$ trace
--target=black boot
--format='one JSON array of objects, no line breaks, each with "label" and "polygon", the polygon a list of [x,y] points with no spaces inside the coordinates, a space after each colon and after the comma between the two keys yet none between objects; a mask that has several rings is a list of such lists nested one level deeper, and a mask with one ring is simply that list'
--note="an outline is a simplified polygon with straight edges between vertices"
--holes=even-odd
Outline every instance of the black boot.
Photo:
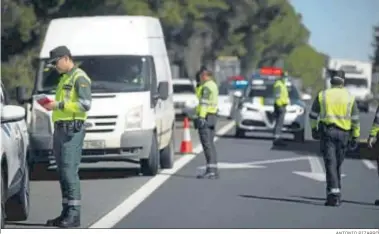
[{"label": "black boot", "polygon": [[60,221],[58,226],[61,228],[73,228],[80,227],[81,223],[80,222],[80,212],[78,207],[70,207],[68,210],[68,211],[64,217]]},{"label": "black boot", "polygon": [[324,205],[327,206],[333,206],[337,207],[340,206],[341,202],[341,200],[340,195],[334,194],[329,194],[327,197],[326,201]]},{"label": "black boot", "polygon": [[67,206],[63,206],[63,208],[60,215],[57,217],[56,218],[47,220],[46,225],[47,226],[54,227],[52,226],[58,227],[59,225],[59,224],[63,218],[66,214],[67,212],[67,208],[68,210]]},{"label": "black boot", "polygon": [[377,206],[379,206],[379,199],[375,200],[374,204]]},{"label": "black boot", "polygon": [[219,174],[217,169],[212,169],[214,170],[208,169],[202,174],[197,176],[198,179],[217,179],[219,178]]}]

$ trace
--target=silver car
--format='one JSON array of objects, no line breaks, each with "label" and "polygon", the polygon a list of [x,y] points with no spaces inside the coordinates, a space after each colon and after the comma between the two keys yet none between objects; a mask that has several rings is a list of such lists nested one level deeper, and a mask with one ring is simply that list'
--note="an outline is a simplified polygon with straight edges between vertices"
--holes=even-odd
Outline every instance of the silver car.
[{"label": "silver car", "polygon": [[29,172],[28,159],[29,139],[27,130],[27,126],[25,122],[25,109],[22,107],[8,104],[7,97],[4,92],[5,90],[1,85],[1,229],[3,229],[5,224],[5,220],[14,221],[22,221],[27,219],[29,214]]}]

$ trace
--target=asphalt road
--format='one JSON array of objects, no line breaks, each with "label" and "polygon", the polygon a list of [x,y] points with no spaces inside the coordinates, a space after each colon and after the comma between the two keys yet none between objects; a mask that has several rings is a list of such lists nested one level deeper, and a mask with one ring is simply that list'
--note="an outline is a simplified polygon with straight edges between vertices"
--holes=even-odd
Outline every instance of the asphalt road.
[{"label": "asphalt road", "polygon": [[[197,134],[191,129],[191,136],[198,156],[177,155],[174,169],[165,171],[153,178],[138,176],[136,169],[128,169],[123,165],[118,164],[85,165],[81,171],[83,200],[82,227],[101,228],[278,228],[379,228],[379,207],[373,206],[373,201],[379,197],[378,178],[374,161],[360,159],[349,157],[345,160],[343,167],[343,205],[337,208],[323,206],[325,194],[325,180],[322,160],[318,155],[317,142],[310,141],[310,135],[307,129],[307,143],[301,144],[289,141],[286,147],[272,148],[270,137],[256,135],[238,139],[234,138],[234,130],[230,122],[222,121],[219,126],[219,134],[216,144],[219,159],[221,178],[217,180],[199,180],[194,177],[204,163],[204,157],[198,144]],[[36,177],[31,186],[31,213],[28,221],[8,224],[6,228],[43,228],[46,219],[56,215],[60,209],[60,201],[58,185],[53,172]],[[366,138],[374,114],[361,114],[362,138]],[[178,126],[176,134],[178,150],[183,130]]]}]

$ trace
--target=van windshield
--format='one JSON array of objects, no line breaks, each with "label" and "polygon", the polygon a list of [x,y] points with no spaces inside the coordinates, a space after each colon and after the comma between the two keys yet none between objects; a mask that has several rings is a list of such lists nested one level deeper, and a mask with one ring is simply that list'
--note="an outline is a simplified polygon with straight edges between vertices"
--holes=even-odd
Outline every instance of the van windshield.
[{"label": "van windshield", "polygon": [[[85,57],[74,57],[75,64],[86,72],[91,79],[92,83],[91,85],[93,93],[128,92],[136,92],[149,90],[150,80],[151,75],[150,72],[150,66],[149,61],[146,56],[87,56]],[[60,77],[56,69],[47,65],[45,60],[41,60],[37,78],[37,92],[42,93],[54,93]]]}]

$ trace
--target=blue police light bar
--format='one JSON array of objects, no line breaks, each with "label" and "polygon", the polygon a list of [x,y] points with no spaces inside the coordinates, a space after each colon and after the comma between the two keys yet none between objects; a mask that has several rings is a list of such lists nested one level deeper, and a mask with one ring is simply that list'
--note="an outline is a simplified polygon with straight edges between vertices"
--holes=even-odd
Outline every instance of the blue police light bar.
[{"label": "blue police light bar", "polygon": [[248,85],[248,81],[246,80],[238,80],[236,81],[232,81],[232,84],[233,88],[238,89],[244,88]]}]

